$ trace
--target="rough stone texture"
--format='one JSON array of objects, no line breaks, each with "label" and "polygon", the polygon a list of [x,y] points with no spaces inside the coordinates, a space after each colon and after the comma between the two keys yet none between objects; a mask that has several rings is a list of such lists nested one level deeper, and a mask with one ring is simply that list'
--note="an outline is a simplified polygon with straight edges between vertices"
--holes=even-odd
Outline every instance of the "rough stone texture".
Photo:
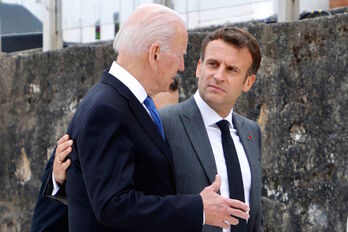
[{"label": "rough stone texture", "polygon": [[[348,109],[348,71],[347,67],[348,53],[348,13],[333,16],[280,24],[249,24],[244,26],[259,40],[263,56],[262,64],[255,85],[249,93],[242,96],[236,107],[236,111],[258,122],[263,132],[263,210],[265,231],[346,231],[348,212],[348,125],[347,121]],[[72,115],[87,90],[98,80],[103,69],[108,68],[115,56],[110,44],[70,48],[55,52],[0,57],[0,187],[0,231],[29,231],[32,212],[40,184],[40,177],[49,154],[57,139],[64,133]],[[180,97],[182,101],[196,90],[195,68],[198,58],[201,41],[207,32],[195,31],[190,34],[187,56],[185,62]]]},{"label": "rough stone texture", "polygon": [[347,159],[348,147],[348,125],[347,121],[348,107],[348,76],[347,72],[348,38],[348,14],[337,17],[323,18],[291,23],[270,25],[266,27],[259,26],[250,26],[249,31],[256,35],[261,44],[263,57],[262,65],[255,88],[238,103],[237,110],[243,112],[249,117],[258,121],[263,131],[263,147],[264,201],[265,231],[345,231],[348,214],[348,163]]}]

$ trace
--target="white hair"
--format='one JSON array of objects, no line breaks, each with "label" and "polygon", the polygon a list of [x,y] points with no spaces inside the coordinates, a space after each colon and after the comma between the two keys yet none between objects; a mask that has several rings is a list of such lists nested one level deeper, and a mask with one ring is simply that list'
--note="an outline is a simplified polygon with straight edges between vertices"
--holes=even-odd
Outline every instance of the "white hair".
[{"label": "white hair", "polygon": [[128,18],[115,37],[113,47],[116,52],[125,51],[125,52],[137,55],[147,52],[150,46],[154,43],[158,43],[163,51],[170,51],[170,38],[176,33],[178,22],[182,23],[185,28],[185,23],[178,13],[164,6],[157,4],[145,4],[135,10],[132,15]]}]

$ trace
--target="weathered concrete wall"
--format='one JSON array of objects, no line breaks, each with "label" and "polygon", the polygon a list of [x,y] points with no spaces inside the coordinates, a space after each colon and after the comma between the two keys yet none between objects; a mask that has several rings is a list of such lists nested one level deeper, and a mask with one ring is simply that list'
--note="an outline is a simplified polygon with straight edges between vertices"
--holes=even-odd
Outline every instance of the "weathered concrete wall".
[{"label": "weathered concrete wall", "polygon": [[[348,124],[347,119],[348,107],[348,13],[336,16],[281,24],[250,24],[246,27],[259,41],[263,56],[262,65],[255,85],[251,91],[242,97],[236,107],[237,111],[259,123],[263,132],[263,178],[264,186],[263,209],[265,231],[345,231],[348,214]],[[0,231],[29,231],[31,216],[40,184],[40,177],[49,154],[56,141],[64,132],[73,113],[84,94],[100,77],[101,71],[109,66],[115,57],[110,44],[96,46],[68,48],[58,52],[42,53],[24,56],[12,56],[2,57],[0,67],[0,187]],[[207,32],[192,32],[190,36],[187,57],[185,61],[186,69],[183,75],[180,99],[185,99],[196,90],[195,71],[201,41]]]},{"label": "weathered concrete wall", "polygon": [[0,60],[0,160],[0,231],[29,231],[33,209],[41,181],[41,176],[46,162],[57,139],[64,133],[76,107],[86,92],[100,77],[101,71],[110,65],[114,54],[111,44],[101,46],[69,48],[61,51],[22,56],[5,57]]}]

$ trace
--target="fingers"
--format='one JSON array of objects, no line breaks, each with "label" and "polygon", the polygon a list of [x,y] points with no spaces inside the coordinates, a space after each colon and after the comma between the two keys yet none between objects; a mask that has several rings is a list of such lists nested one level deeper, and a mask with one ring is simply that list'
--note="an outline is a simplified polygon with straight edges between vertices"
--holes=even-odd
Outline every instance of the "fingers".
[{"label": "fingers", "polygon": [[56,151],[55,155],[56,157],[53,164],[53,170],[54,176],[56,181],[61,184],[65,182],[66,176],[66,172],[67,168],[71,165],[71,160],[66,158],[72,150],[73,141],[69,139],[69,135],[66,134],[58,140],[57,145]]},{"label": "fingers", "polygon": [[62,160],[60,159],[64,159],[61,157],[67,157],[67,156],[71,151],[71,147],[69,147],[62,152],[63,153],[57,154],[57,158],[55,160],[53,164],[53,172],[55,180],[57,183],[62,184],[65,182],[66,178],[66,173],[68,168],[71,164],[71,160],[70,159]]},{"label": "fingers", "polygon": [[63,162],[65,161],[67,157],[70,153],[72,151],[72,147],[70,146],[66,148],[66,149],[59,153],[57,153],[57,158],[58,162],[62,163]]},{"label": "fingers", "polygon": [[73,142],[73,140],[69,140],[62,142],[59,144],[58,142],[58,145],[56,149],[56,155],[58,155],[68,148],[72,146]]},{"label": "fingers", "polygon": [[64,171],[67,170],[67,169],[70,165],[71,164],[71,160],[69,159],[67,160],[61,164],[61,167]]},{"label": "fingers", "polygon": [[235,209],[239,209],[245,212],[249,212],[250,210],[249,206],[245,203],[239,200],[233,199],[227,199],[228,201],[228,203],[230,207]]},{"label": "fingers", "polygon": [[239,219],[245,219],[245,220],[249,219],[249,213],[250,209],[249,209],[248,205],[241,201],[224,197],[216,193],[220,189],[221,182],[221,178],[217,175],[214,182],[209,186],[202,190],[200,194],[202,198],[204,213],[205,211],[205,223],[210,225],[217,226],[227,229],[232,225],[235,225],[239,223]]},{"label": "fingers", "polygon": [[[239,218],[247,220],[249,219],[249,212],[247,211],[243,211],[239,209],[231,208],[229,210],[229,215],[230,215],[235,218]],[[234,224],[232,223],[230,222],[230,224]]]},{"label": "fingers", "polygon": [[69,135],[67,134],[65,134],[65,135],[61,137],[58,141],[58,145],[59,145],[64,142],[68,140],[69,139]]},{"label": "fingers", "polygon": [[[246,220],[249,219],[249,213],[250,209],[248,205],[241,201],[233,199],[226,199],[228,202],[229,207],[228,212],[229,210],[228,214],[234,217],[244,219]],[[229,223],[232,224],[234,223]]]},{"label": "fingers", "polygon": [[230,216],[228,217],[223,218],[223,221],[219,222],[218,226],[224,229],[229,229],[230,227],[230,225],[237,225],[239,222],[239,220],[233,217]]}]

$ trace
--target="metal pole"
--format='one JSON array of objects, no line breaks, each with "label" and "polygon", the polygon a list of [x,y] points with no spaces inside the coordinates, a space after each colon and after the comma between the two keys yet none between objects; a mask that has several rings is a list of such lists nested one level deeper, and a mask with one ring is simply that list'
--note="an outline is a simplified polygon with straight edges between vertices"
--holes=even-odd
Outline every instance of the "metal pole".
[{"label": "metal pole", "polygon": [[278,15],[278,21],[281,22],[290,21],[298,19],[299,13],[299,0],[279,0],[277,1],[278,11],[277,9]]},{"label": "metal pole", "polygon": [[62,29],[61,25],[62,15],[61,10],[62,4],[62,0],[44,0],[44,4],[43,5],[44,9],[43,32],[43,51],[48,51],[57,49],[61,49],[63,46]]}]

